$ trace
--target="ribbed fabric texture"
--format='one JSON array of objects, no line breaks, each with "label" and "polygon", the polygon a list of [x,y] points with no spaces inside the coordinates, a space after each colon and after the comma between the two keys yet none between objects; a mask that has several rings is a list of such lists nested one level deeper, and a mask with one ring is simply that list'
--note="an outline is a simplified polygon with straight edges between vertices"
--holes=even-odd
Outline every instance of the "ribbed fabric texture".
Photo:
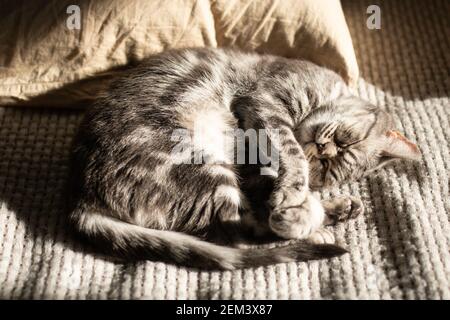
[{"label": "ribbed fabric texture", "polygon": [[422,163],[397,163],[364,180],[323,192],[325,197],[347,194],[361,196],[367,209],[363,216],[332,228],[338,242],[350,249],[350,254],[330,260],[282,264],[269,267],[228,272],[201,272],[160,263],[148,262],[123,264],[85,249],[68,230],[63,218],[65,201],[64,192],[70,143],[82,116],[79,111],[0,108],[0,298],[121,299],[390,299],[450,299],[450,253],[449,192],[450,142],[449,67],[448,15],[450,4],[447,0],[435,1],[375,1],[381,7],[381,30],[369,30],[366,26],[366,9],[373,1],[344,1],[343,6],[353,39],[362,73],[358,90],[360,95],[394,114],[399,130],[418,144],[423,154]]}]

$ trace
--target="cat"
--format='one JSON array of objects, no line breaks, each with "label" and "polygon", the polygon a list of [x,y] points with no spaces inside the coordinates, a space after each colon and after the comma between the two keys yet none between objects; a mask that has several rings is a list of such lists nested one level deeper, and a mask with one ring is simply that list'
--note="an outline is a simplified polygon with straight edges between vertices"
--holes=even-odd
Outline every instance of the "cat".
[{"label": "cat", "polygon": [[[351,94],[341,77],[334,72],[306,61],[240,51],[235,49],[192,48],[168,51],[148,58],[111,83],[109,87],[87,111],[73,144],[71,168],[71,204],[69,220],[77,232],[95,245],[125,258],[154,259],[202,269],[232,269],[261,266],[284,262],[334,257],[348,251],[335,244],[333,234],[322,226],[351,218],[364,211],[360,198],[343,197],[320,202],[313,190],[362,177],[395,159],[419,159],[420,153],[416,146],[394,130],[391,116],[386,112]],[[269,143],[278,156],[278,167],[274,169],[260,163],[235,164],[218,142],[228,129],[259,130],[266,134]],[[278,238],[299,240],[275,246],[249,247],[239,243],[245,233],[257,237],[269,234]],[[172,153],[180,144],[173,135],[181,130],[198,133],[202,139],[192,144],[188,152]],[[208,161],[192,165],[193,151],[199,151]]]}]

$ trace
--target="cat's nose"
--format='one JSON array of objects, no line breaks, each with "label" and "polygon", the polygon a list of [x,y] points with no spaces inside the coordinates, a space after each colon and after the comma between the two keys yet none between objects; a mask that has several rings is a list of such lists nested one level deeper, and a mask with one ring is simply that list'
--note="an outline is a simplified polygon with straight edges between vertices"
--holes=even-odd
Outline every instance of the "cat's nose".
[{"label": "cat's nose", "polygon": [[325,158],[324,151],[326,146],[324,145],[326,144],[322,144],[318,143],[316,144],[317,152],[317,158],[321,159]]},{"label": "cat's nose", "polygon": [[317,144],[317,148],[319,156],[319,158],[330,158],[335,156],[336,154],[336,149],[333,145],[332,143],[328,142],[329,143],[321,144]]}]

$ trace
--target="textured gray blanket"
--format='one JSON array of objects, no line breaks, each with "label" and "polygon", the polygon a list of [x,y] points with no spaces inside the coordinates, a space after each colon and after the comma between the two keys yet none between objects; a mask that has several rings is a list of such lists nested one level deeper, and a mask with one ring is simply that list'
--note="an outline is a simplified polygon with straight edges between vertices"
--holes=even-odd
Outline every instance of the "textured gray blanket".
[{"label": "textured gray blanket", "polygon": [[371,298],[375,299],[450,298],[450,278],[449,169],[450,165],[449,44],[448,23],[449,1],[378,1],[382,10],[381,30],[369,30],[366,26],[366,9],[370,2],[344,1],[343,5],[352,35],[362,73],[359,94],[393,113],[400,131],[418,144],[423,154],[423,162],[395,164],[364,180],[324,192],[325,197],[343,194],[352,194],[362,197],[367,208],[366,213],[355,220],[332,229],[338,241],[350,249],[351,253],[328,261],[281,264],[269,267],[228,272],[201,272],[154,262],[121,264],[83,248],[67,230],[62,215],[64,204],[63,190],[67,175],[67,161],[70,143],[82,115],[76,111],[0,108],[0,298],[8,298],[169,299],[228,298],[241,299],[290,299]]}]

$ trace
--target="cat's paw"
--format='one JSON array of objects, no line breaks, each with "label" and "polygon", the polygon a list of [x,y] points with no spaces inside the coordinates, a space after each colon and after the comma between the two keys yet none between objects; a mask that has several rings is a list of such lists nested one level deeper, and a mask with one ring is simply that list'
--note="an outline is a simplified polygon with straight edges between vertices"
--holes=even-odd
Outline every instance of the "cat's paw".
[{"label": "cat's paw", "polygon": [[334,244],[335,242],[335,238],[332,232],[324,228],[319,228],[308,237],[308,242],[315,244]]},{"label": "cat's paw", "polygon": [[277,199],[272,204],[276,203],[276,206],[272,208],[269,219],[269,226],[272,231],[279,236],[286,239],[306,239],[322,225],[324,218],[324,210],[319,200],[310,193],[309,192],[301,194],[299,191],[293,188],[287,188],[276,191],[283,194],[274,195]]},{"label": "cat's paw", "polygon": [[340,197],[329,200],[322,201],[322,204],[325,210],[326,217],[325,220],[325,225],[333,225],[339,222],[355,218],[364,212],[364,206],[360,198],[350,196],[345,197]]}]

